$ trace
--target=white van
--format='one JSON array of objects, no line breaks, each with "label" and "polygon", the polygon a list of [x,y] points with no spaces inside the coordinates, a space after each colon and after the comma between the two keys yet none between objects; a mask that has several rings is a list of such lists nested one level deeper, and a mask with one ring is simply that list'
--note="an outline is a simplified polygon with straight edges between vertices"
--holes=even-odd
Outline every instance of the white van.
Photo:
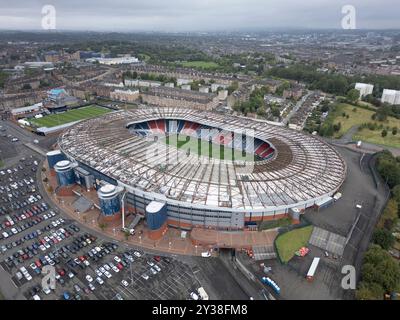
[{"label": "white van", "polygon": [[204,289],[203,287],[200,287],[198,290],[199,295],[202,300],[209,300],[209,296],[208,295]]}]

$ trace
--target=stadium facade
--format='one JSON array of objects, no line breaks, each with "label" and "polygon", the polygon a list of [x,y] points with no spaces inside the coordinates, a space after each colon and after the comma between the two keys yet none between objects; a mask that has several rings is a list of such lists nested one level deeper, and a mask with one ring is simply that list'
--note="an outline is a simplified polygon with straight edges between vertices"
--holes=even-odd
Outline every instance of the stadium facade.
[{"label": "stadium facade", "polygon": [[[346,164],[335,149],[316,137],[261,121],[210,112],[178,108],[166,108],[149,107],[126,111],[119,111],[81,122],[67,129],[59,138],[58,144],[63,155],[82,171],[89,173],[97,189],[107,183],[123,188],[128,209],[144,215],[149,204],[158,203],[166,212],[166,223],[171,226],[189,230],[194,227],[216,228],[222,230],[241,230],[249,223],[258,221],[276,219],[286,216],[293,211],[301,212],[337,192],[346,177]],[[233,150],[255,155],[251,162],[248,157],[238,158],[206,156],[201,153],[167,144],[161,137],[178,135],[177,134]]]}]

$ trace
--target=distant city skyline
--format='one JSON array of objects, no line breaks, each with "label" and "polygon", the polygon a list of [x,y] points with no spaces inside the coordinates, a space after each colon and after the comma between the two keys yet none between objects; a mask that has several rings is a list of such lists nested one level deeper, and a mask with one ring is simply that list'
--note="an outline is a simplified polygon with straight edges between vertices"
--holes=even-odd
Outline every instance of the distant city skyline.
[{"label": "distant city skyline", "polygon": [[297,0],[171,0],[167,1],[159,0],[138,1],[134,0],[61,0],[55,1],[47,0],[21,0],[12,2],[0,0],[0,29],[15,30],[40,30],[43,16],[41,8],[45,5],[53,5],[56,10],[56,28],[60,30],[103,31],[153,31],[176,32],[250,30],[259,30],[293,28],[316,29],[340,29],[343,16],[342,9],[343,5],[353,5],[356,10],[356,29],[400,29],[400,20],[398,16],[398,0],[374,0],[370,1],[360,0],[305,0],[301,2]]}]

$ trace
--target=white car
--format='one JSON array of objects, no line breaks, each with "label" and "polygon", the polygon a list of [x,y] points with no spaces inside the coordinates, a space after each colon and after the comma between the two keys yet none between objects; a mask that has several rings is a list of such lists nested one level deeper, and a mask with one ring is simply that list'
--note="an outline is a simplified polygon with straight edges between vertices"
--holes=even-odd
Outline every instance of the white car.
[{"label": "white car", "polygon": [[100,270],[96,269],[95,272],[97,276],[101,277],[102,276],[102,272]]},{"label": "white car", "polygon": [[208,252],[202,252],[201,255],[203,257],[210,257],[211,256],[210,252],[206,251]]},{"label": "white car", "polygon": [[109,271],[111,269],[109,265],[108,264],[104,264],[103,266],[105,270]]},{"label": "white car", "polygon": [[99,270],[103,273],[105,273],[107,271],[103,268],[105,267],[100,267]]},{"label": "white car", "polygon": [[155,269],[151,268],[150,269],[150,270],[154,276],[155,274],[156,276],[157,272]]},{"label": "white car", "polygon": [[84,260],[83,263],[87,268],[90,264],[88,260]]},{"label": "white car", "polygon": [[121,261],[121,259],[117,256],[115,256],[114,259],[117,263],[120,263]]},{"label": "white car", "polygon": [[141,255],[138,251],[134,251],[134,255],[137,257],[141,257]]},{"label": "white car", "polygon": [[149,278],[150,277],[146,274],[142,274],[141,276],[143,279],[148,280]]},{"label": "white car", "polygon": [[93,280],[93,279],[90,275],[88,275],[87,274],[86,279],[90,284]]},{"label": "white car", "polygon": [[111,278],[112,276],[108,271],[104,271],[106,272],[104,273],[107,278]]},{"label": "white car", "polygon": [[48,287],[44,287],[42,291],[47,295],[51,293],[51,291]]},{"label": "white car", "polygon": [[120,270],[115,266],[113,266],[112,269],[114,272],[118,273]]},{"label": "white car", "polygon": [[193,292],[192,293],[191,291],[190,296],[193,300],[199,300],[199,298],[197,294]]},{"label": "white car", "polygon": [[147,264],[152,267],[154,266],[154,263],[150,261],[147,261]]},{"label": "white car", "polygon": [[129,285],[129,284],[126,280],[122,280],[121,283],[124,287],[128,287]]},{"label": "white car", "polygon": [[100,285],[104,284],[104,281],[99,277],[97,277],[96,280]]},{"label": "white car", "polygon": [[152,267],[158,271],[156,272],[160,272],[161,270],[161,268],[157,265],[156,264]]}]

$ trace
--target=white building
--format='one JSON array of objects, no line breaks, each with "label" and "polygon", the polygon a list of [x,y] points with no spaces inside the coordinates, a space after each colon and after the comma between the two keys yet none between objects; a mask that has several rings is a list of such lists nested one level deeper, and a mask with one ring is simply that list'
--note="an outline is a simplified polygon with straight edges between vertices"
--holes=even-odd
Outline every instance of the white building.
[{"label": "white building", "polygon": [[211,92],[215,92],[219,89],[218,88],[222,87],[220,88],[226,89],[227,87],[227,85],[217,83],[213,83],[212,85],[211,83]]},{"label": "white building", "polygon": [[173,82],[169,82],[164,84],[165,87],[174,88],[174,86],[175,86]]},{"label": "white building", "polygon": [[178,79],[177,80],[177,86],[180,86],[185,84],[189,84],[193,82],[191,79],[186,79],[180,78]]},{"label": "white building", "polygon": [[356,83],[355,88],[357,90],[360,92],[360,98],[361,98],[367,95],[372,94],[374,86],[372,84],[360,83]]},{"label": "white building", "polygon": [[381,100],[382,103],[387,103],[393,105],[400,105],[400,91],[392,90],[388,89],[384,89],[383,92]]},{"label": "white building", "polygon": [[126,56],[128,57],[107,58],[90,58],[85,60],[89,62],[93,62],[97,61],[101,64],[108,65],[127,64],[139,63],[139,59],[135,57],[130,57]]},{"label": "white building", "polygon": [[132,79],[125,79],[125,86],[132,87],[159,87],[163,84],[161,82],[155,81],[146,80]]},{"label": "white building", "polygon": [[227,99],[228,95],[228,90],[222,90],[218,92],[218,98],[220,101],[225,100]]},{"label": "white building", "polygon": [[208,93],[209,93],[209,87],[203,86],[199,88],[199,92]]},{"label": "white building", "polygon": [[189,84],[185,84],[181,86],[181,89],[186,90],[191,90],[191,85]]}]

